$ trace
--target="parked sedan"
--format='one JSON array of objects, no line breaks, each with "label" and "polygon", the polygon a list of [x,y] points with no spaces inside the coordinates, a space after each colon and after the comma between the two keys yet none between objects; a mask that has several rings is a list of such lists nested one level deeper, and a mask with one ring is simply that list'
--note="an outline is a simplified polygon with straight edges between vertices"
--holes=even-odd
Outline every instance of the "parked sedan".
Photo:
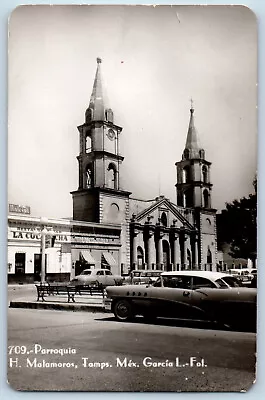
[{"label": "parked sedan", "polygon": [[121,285],[123,281],[123,277],[119,275],[113,275],[111,271],[107,269],[85,269],[81,274],[76,276],[72,281],[71,279],[71,284],[78,285],[103,284],[102,285],[104,286]]},{"label": "parked sedan", "polygon": [[230,269],[229,271],[229,275],[230,273],[232,277],[233,276],[237,277],[241,281],[243,285],[250,286],[251,282],[254,277],[254,276],[248,269],[244,268],[245,269]]},{"label": "parked sedan", "polygon": [[152,285],[128,285],[120,287],[106,287],[108,299],[112,299],[111,304],[111,309],[115,316],[120,321],[126,321],[131,320],[137,315],[141,315],[148,319],[153,319],[157,317],[199,320],[205,320],[232,327],[240,327],[245,326],[255,328],[256,324],[256,303],[257,291],[253,288],[230,287],[222,278],[228,275],[217,272],[203,271],[175,271],[162,273],[159,279]]}]

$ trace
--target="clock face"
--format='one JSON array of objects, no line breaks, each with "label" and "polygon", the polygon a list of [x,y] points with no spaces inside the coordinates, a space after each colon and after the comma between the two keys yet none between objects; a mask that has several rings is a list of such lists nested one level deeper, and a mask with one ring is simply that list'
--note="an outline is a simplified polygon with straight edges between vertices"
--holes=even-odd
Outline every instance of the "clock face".
[{"label": "clock face", "polygon": [[107,132],[107,135],[110,140],[114,140],[115,138],[115,133],[113,129],[109,129]]}]

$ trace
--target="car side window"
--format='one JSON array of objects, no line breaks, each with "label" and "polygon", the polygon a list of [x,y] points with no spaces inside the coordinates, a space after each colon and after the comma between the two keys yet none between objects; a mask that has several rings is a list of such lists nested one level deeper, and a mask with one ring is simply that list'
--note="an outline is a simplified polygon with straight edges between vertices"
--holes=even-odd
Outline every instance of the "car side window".
[{"label": "car side window", "polygon": [[193,289],[206,288],[215,288],[217,287],[213,282],[208,279],[200,277],[193,277]]},{"label": "car side window", "polygon": [[156,287],[161,287],[162,286],[161,283],[161,277],[160,277],[154,282],[153,286]]},{"label": "car side window", "polygon": [[109,271],[105,271],[105,275],[111,275],[113,274]]},{"label": "car side window", "polygon": [[95,275],[104,275],[104,271],[97,271],[97,274]]},{"label": "car side window", "polygon": [[187,276],[166,276],[164,277],[163,278],[163,286],[166,287],[184,289],[190,289],[191,287],[191,277]]}]

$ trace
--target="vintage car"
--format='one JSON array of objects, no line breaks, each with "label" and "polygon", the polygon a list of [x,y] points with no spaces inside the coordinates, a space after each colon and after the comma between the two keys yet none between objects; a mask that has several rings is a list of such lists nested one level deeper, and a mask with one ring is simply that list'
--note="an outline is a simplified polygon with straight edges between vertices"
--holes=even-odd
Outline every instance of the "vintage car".
[{"label": "vintage car", "polygon": [[237,277],[240,281],[241,279],[242,284],[248,286],[250,285],[252,280],[254,277],[255,276],[251,273],[249,269],[244,268],[240,269],[233,268],[228,271],[231,276]]},{"label": "vintage car", "polygon": [[232,287],[227,284],[223,278],[231,277],[231,275],[218,272],[202,271],[176,271],[172,272],[164,272],[153,285],[127,285],[119,287],[106,287],[107,298],[112,300],[110,306],[117,320],[122,321],[127,321],[132,320],[135,316],[140,315],[144,316],[147,320],[152,320],[158,317],[186,319],[210,321],[225,326],[236,327],[245,326],[255,329],[256,325],[256,304],[257,290],[253,288],[249,288],[237,286]]},{"label": "vintage car", "polygon": [[89,285],[94,284],[96,285],[101,284],[104,286],[121,285],[123,281],[123,277],[119,275],[113,275],[111,271],[107,269],[86,269],[79,275],[75,276],[75,278],[71,280],[70,284],[73,285]]},{"label": "vintage car", "polygon": [[150,284],[155,282],[159,277],[163,271],[161,270],[133,270],[128,277],[126,277],[123,283],[126,284]]}]

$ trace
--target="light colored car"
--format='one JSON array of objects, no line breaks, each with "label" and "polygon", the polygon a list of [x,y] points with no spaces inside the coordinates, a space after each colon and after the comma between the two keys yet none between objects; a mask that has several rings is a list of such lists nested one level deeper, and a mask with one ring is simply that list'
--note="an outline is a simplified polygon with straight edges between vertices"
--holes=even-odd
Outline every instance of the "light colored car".
[{"label": "light colored car", "polygon": [[120,321],[127,321],[132,319],[137,315],[141,315],[148,319],[153,319],[157,317],[186,319],[197,320],[205,320],[219,323],[223,325],[234,327],[239,326],[250,327],[255,330],[256,324],[256,304],[257,290],[253,288],[230,287],[223,278],[232,277],[228,274],[223,274],[218,272],[202,271],[175,271],[171,272],[164,272],[153,285],[128,285],[120,287],[106,287],[107,297],[111,300],[111,309],[115,316]]},{"label": "light colored car", "polygon": [[249,285],[254,277],[255,276],[251,273],[249,269],[243,268],[244,269],[239,269],[233,268],[228,271],[231,275],[236,277],[241,281],[243,285]]},{"label": "light colored car", "polygon": [[126,277],[124,281],[125,284],[151,284],[155,282],[159,277],[163,271],[161,270],[133,270],[135,271],[131,271],[130,276]]},{"label": "light colored car", "polygon": [[76,285],[85,285],[96,284],[94,285],[100,284],[104,286],[121,285],[123,281],[123,277],[119,275],[113,275],[111,271],[107,269],[86,269],[79,275],[75,276],[75,278],[69,283]]}]

